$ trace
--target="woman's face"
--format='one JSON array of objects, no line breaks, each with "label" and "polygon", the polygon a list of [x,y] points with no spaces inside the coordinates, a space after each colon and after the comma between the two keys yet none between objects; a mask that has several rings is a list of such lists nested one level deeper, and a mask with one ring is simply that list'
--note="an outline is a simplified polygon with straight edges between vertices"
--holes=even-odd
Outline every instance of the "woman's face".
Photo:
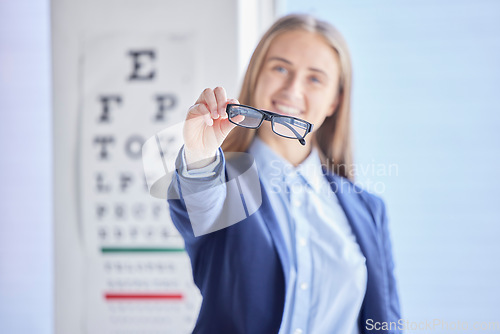
[{"label": "woman's face", "polygon": [[[255,107],[281,114],[297,117],[314,124],[313,131],[318,129],[326,117],[332,115],[336,107],[339,78],[339,63],[337,54],[318,34],[304,31],[290,31],[277,36],[272,42],[266,55],[257,82],[254,97]],[[264,122],[259,130],[259,137],[269,144],[286,143],[282,140],[288,140],[273,133],[269,122]]]}]

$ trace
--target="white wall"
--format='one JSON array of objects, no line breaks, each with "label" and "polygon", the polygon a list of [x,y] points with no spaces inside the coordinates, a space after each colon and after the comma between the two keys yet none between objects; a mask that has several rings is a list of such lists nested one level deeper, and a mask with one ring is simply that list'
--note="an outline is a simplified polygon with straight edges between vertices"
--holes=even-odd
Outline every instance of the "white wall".
[{"label": "white wall", "polygon": [[[55,308],[54,312],[56,333],[119,332],[119,321],[134,321],[134,325],[124,327],[130,333],[158,332],[141,330],[137,325],[137,308],[132,305],[132,316],[108,318],[102,315],[113,307],[105,308],[102,301],[103,286],[113,280],[102,269],[106,259],[123,260],[124,256],[99,254],[95,238],[99,221],[93,215],[91,202],[101,195],[92,192],[94,169],[99,163],[95,159],[96,153],[91,137],[101,129],[110,130],[93,121],[97,117],[87,114],[98,108],[96,93],[126,92],[123,109],[113,110],[115,121],[124,117],[118,113],[126,110],[129,101],[147,97],[134,106],[136,113],[127,108],[128,116],[146,115],[148,111],[148,94],[172,90],[182,97],[174,119],[179,120],[205,87],[225,86],[229,97],[237,97],[242,60],[246,58],[240,50],[245,46],[241,38],[253,46],[258,35],[255,31],[263,22],[255,22],[257,16],[245,17],[245,26],[238,17],[242,12],[239,1],[226,0],[208,1],[190,0],[186,1],[138,0],[116,1],[112,0],[98,1],[53,0],[52,5],[52,28],[54,173],[55,269]],[[125,81],[108,81],[121,69],[131,70],[121,57],[113,57],[92,49],[97,46],[102,49],[116,42],[118,49],[124,40],[134,41],[131,45],[148,45],[150,36],[164,55],[179,49],[172,50],[167,38],[162,45],[161,38],[172,35],[187,36],[188,43],[182,54],[176,54],[169,58],[159,58],[157,66],[169,69],[176,80],[163,76],[160,82],[133,85]],[[118,127],[113,128],[116,137],[141,131],[145,128],[138,122],[124,126],[116,134]],[[138,163],[125,159],[114,168],[115,174]],[[167,325],[156,327],[166,333],[179,333],[184,331]],[[243,2],[256,13],[262,11],[258,3]],[[117,220],[115,225],[131,227],[135,222],[121,222]],[[185,284],[174,280],[167,283],[180,288]],[[186,74],[186,83],[178,79],[179,71]],[[163,59],[176,59],[175,63],[165,64]],[[132,255],[127,258],[132,262],[141,255]],[[165,304],[165,315],[172,305]],[[149,303],[147,307],[164,307]],[[156,130],[144,135],[150,136],[160,129]],[[189,262],[185,261],[176,265],[183,266]],[[108,322],[91,321],[98,318]],[[117,48],[111,47],[109,52],[115,52]],[[156,318],[152,322],[167,320]],[[127,73],[117,73],[125,78]],[[157,259],[169,258],[158,255]],[[125,309],[131,305],[121,304]],[[273,10],[269,5],[265,10]]]}]

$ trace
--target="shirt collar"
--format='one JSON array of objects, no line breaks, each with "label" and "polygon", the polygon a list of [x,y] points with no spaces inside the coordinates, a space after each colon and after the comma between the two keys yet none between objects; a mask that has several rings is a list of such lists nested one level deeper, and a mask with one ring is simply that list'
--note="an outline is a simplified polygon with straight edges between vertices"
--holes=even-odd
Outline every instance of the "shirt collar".
[{"label": "shirt collar", "polygon": [[313,147],[311,152],[307,158],[297,167],[298,172],[303,176],[314,191],[319,193],[321,189],[321,185],[324,183],[322,166],[319,154],[317,148]]},{"label": "shirt collar", "polygon": [[317,148],[313,147],[311,152],[308,156],[299,166],[295,167],[275,152],[257,136],[256,136],[248,150],[255,158],[259,172],[261,175],[267,175],[271,177],[275,177],[280,176],[284,178],[291,177],[295,174],[300,174],[306,182],[314,191],[319,193],[323,182],[323,172],[321,162]]}]

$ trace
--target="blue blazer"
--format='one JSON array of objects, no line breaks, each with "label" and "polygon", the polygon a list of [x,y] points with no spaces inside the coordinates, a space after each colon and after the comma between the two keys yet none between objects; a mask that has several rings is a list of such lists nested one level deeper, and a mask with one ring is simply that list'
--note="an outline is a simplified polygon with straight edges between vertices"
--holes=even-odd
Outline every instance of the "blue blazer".
[{"label": "blue blazer", "polygon": [[[285,283],[288,279],[289,261],[284,239],[265,191],[261,184],[262,194],[262,204],[259,210],[242,221],[221,230],[195,238],[182,197],[178,195],[174,186],[169,189],[169,204],[172,221],[185,240],[186,249],[191,261],[194,281],[201,292],[203,299],[198,319],[193,333],[235,334],[242,333],[259,334],[278,333],[281,323],[285,300]],[[345,213],[362,252],[366,259],[367,273],[367,287],[359,318],[360,333],[382,333],[383,331],[368,331],[366,321],[370,319],[372,324],[376,322],[397,322],[400,318],[400,309],[393,270],[394,266],[384,203],[380,198],[361,189],[345,178],[325,171],[325,176],[331,185]]]}]

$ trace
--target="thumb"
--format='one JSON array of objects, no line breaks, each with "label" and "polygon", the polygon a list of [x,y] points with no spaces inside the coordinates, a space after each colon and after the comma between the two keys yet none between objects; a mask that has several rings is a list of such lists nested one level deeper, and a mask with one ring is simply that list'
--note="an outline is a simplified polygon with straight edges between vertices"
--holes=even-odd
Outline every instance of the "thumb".
[{"label": "thumb", "polygon": [[230,122],[229,119],[222,119],[220,123],[220,130],[224,137],[225,139],[227,136],[237,125]]},{"label": "thumb", "polygon": [[230,104],[240,104],[238,100],[234,99],[228,99],[226,102],[226,109],[225,107],[223,115],[221,115],[223,119],[227,119],[228,118],[227,111],[227,105]]},{"label": "thumb", "polygon": [[[231,123],[228,118],[227,112],[227,108],[224,112],[223,119],[220,125],[220,129],[224,136],[224,138],[228,135],[230,131],[236,127],[236,124]],[[227,105],[228,104],[240,104],[238,100],[236,99],[228,99],[226,103],[226,107]]]}]

